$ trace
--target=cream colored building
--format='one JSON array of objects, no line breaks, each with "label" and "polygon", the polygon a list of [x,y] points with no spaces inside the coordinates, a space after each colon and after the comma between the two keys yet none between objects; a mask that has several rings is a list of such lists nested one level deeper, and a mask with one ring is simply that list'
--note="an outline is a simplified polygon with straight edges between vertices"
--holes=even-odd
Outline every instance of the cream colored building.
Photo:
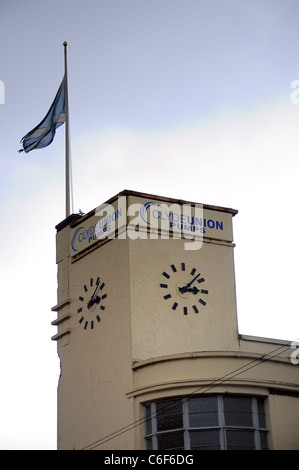
[{"label": "cream colored building", "polygon": [[232,220],[237,210],[191,203],[129,191],[124,191],[83,217],[73,215],[59,224],[57,229],[58,303],[52,310],[57,312],[57,318],[51,323],[58,328],[52,339],[56,340],[61,367],[58,390],[58,449],[174,449],[299,449],[299,378],[296,351],[290,342],[242,335],[238,332],[234,265]]}]

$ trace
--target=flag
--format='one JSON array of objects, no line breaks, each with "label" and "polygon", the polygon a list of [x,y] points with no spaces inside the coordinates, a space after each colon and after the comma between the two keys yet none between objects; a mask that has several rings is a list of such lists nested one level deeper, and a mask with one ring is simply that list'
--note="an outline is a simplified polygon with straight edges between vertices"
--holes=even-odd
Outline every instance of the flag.
[{"label": "flag", "polygon": [[25,151],[27,153],[32,150],[47,147],[53,140],[55,135],[56,129],[66,121],[65,99],[66,93],[66,77],[64,76],[55,98],[45,118],[32,130],[24,136],[21,140],[23,147],[19,152]]}]

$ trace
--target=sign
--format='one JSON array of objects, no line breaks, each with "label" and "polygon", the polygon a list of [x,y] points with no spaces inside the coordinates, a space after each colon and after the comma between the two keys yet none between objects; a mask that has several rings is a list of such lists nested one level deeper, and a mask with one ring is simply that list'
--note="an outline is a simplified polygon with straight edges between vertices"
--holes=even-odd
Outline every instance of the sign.
[{"label": "sign", "polygon": [[122,239],[175,239],[182,238],[189,241],[185,243],[185,250],[194,250],[200,248],[204,238],[207,238],[229,242],[233,242],[232,225],[232,213],[223,209],[216,210],[199,204],[172,201],[128,194],[120,196],[110,204],[106,203],[98,207],[91,216],[78,223],[71,231],[71,256],[75,255],[90,247],[101,240],[117,238]]}]

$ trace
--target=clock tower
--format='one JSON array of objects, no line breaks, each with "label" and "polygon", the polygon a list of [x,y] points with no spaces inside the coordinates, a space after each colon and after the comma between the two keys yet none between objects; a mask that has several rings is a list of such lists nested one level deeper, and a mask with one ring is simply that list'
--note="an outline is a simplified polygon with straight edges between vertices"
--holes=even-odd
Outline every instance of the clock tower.
[{"label": "clock tower", "polygon": [[[181,201],[126,190],[83,217],[73,215],[57,226],[58,302],[52,310],[59,314],[52,324],[59,328],[53,339],[57,341],[61,367],[58,391],[58,449],[91,448],[99,443],[99,449],[126,449],[143,448],[141,427],[132,425],[142,418],[140,403],[149,399],[155,388],[161,392],[167,381],[170,395],[174,394],[173,380],[185,387],[196,379],[191,371],[187,372],[182,363],[173,370],[176,360],[208,352],[231,351],[237,349],[238,337],[233,252],[232,217],[236,214],[236,210]],[[154,370],[152,363],[162,364],[169,363],[168,377],[160,377],[158,369]]]},{"label": "clock tower", "polygon": [[296,343],[239,334],[237,321],[232,222],[237,210],[183,201],[125,190],[84,216],[72,215],[57,225],[56,252],[58,271],[58,303],[52,310],[58,313],[52,324],[58,329],[52,339],[56,341],[61,367],[58,389],[58,449],[140,450],[267,449],[298,449],[299,390]]}]

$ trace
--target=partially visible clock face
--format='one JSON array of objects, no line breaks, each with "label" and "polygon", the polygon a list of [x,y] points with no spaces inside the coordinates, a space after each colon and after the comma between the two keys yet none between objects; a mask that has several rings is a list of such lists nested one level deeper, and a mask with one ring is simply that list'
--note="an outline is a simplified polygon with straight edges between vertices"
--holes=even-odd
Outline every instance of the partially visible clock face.
[{"label": "partially visible clock face", "polygon": [[83,285],[81,294],[78,299],[80,307],[77,310],[78,318],[78,322],[83,326],[84,330],[89,329],[93,330],[95,326],[100,323],[101,319],[101,315],[105,308],[105,301],[107,297],[107,294],[105,290],[105,284],[102,279],[98,275],[98,277],[91,278]]},{"label": "partially visible clock face", "polygon": [[163,281],[160,284],[161,291],[163,292],[163,297],[172,310],[176,310],[185,315],[192,313],[198,314],[207,304],[207,299],[208,291],[205,286],[206,280],[198,267],[195,267],[184,262],[180,262],[168,266],[162,274]]}]

